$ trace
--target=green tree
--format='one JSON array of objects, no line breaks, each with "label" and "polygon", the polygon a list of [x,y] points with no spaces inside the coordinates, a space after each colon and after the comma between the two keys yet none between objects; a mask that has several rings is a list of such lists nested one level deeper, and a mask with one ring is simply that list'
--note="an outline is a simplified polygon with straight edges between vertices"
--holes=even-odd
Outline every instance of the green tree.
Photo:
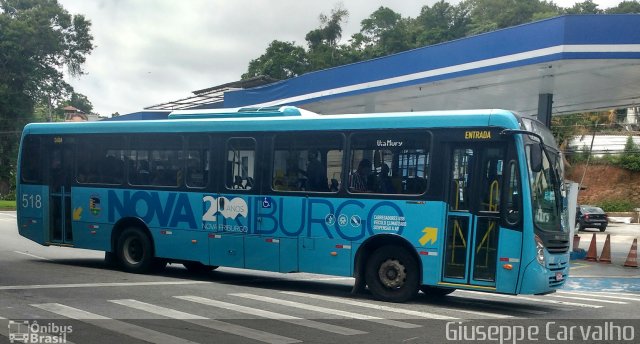
[{"label": "green tree", "polygon": [[591,0],[588,0],[574,4],[574,6],[565,9],[564,12],[567,14],[601,14],[603,11],[598,8],[598,5]]},{"label": "green tree", "polygon": [[441,0],[430,7],[426,6],[422,7],[420,14],[415,21],[417,29],[417,33],[416,42],[417,46],[431,45],[464,37],[467,33],[471,18],[470,15],[470,2],[464,1],[456,6],[454,6],[443,0]]},{"label": "green tree", "polygon": [[531,0],[467,0],[471,10],[471,21],[469,34],[475,34],[509,27],[560,14],[561,12],[560,8],[551,1]]},{"label": "green tree", "polygon": [[321,24],[319,28],[313,30],[307,33],[305,37],[308,45],[308,56],[311,71],[327,68],[344,64],[346,62],[343,56],[348,49],[337,46],[342,36],[342,23],[348,20],[349,13],[341,4],[333,8],[330,15],[320,14],[319,19]]},{"label": "green tree", "polygon": [[256,59],[250,61],[248,71],[242,75],[242,79],[247,79],[263,75],[268,76],[280,80],[297,76],[302,74],[308,70],[308,62],[307,55],[304,49],[293,42],[286,42],[275,40],[270,43],[264,54]]},{"label": "green tree", "polygon": [[407,50],[414,47],[413,43],[410,39],[409,27],[411,23],[411,19],[405,19],[399,14],[389,8],[381,6],[367,18],[361,21],[361,28],[360,32],[353,35],[351,39],[351,46],[358,54],[360,59],[368,59],[387,55]]},{"label": "green tree", "polygon": [[607,9],[606,12],[608,14],[615,14],[640,13],[640,3],[637,1],[623,1],[618,4],[618,6]]},{"label": "green tree", "polygon": [[78,109],[83,111],[85,113],[90,114],[93,110],[93,105],[85,95],[76,92],[72,92],[70,98],[62,103],[62,107],[67,106],[72,106]]},{"label": "green tree", "polygon": [[632,136],[628,136],[623,152],[620,157],[619,162],[620,166],[626,169],[633,171],[640,171],[640,153],[638,145],[635,144]]},{"label": "green tree", "polygon": [[77,76],[83,73],[82,66],[87,56],[93,48],[90,30],[90,22],[80,15],[72,16],[55,0],[0,0],[0,182],[11,182],[15,177],[15,164],[18,139],[23,126],[34,118],[34,109],[37,104],[56,104],[72,93],[72,87],[63,80],[63,71],[65,67],[71,76]]}]

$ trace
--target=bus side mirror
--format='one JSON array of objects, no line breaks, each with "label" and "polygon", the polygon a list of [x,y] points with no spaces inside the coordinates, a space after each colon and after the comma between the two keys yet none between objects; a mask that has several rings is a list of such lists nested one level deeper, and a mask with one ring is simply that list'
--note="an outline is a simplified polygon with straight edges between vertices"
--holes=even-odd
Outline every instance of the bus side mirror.
[{"label": "bus side mirror", "polygon": [[541,145],[542,144],[532,144],[530,147],[530,156],[529,154],[531,170],[536,173],[541,171],[542,169],[542,157],[543,151]]}]

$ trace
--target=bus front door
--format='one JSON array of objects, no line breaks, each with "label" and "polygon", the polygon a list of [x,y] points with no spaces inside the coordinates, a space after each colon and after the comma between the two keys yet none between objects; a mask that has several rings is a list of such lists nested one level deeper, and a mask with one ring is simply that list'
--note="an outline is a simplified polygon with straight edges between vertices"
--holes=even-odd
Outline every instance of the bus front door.
[{"label": "bus front door", "polygon": [[73,175],[73,158],[74,154],[73,145],[73,138],[61,137],[54,137],[51,143],[47,165],[48,171],[44,174],[48,176],[49,196],[49,235],[48,242],[53,244],[64,245],[72,245],[73,240],[71,224],[72,217],[71,200],[71,182]]},{"label": "bus front door", "polygon": [[445,260],[443,266],[443,283],[464,284],[491,287],[495,287],[498,247],[500,203],[500,188],[502,181],[505,149],[496,145],[483,143],[472,145],[454,146],[450,154],[448,212],[445,242]]}]

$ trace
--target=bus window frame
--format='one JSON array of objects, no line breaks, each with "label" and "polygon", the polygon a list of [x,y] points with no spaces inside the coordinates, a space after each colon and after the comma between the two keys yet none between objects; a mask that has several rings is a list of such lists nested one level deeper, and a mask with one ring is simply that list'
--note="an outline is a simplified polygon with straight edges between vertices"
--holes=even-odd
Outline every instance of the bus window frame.
[{"label": "bus window frame", "polygon": [[268,136],[269,144],[269,153],[267,158],[269,167],[268,176],[269,185],[268,189],[270,193],[288,195],[306,195],[310,194],[326,196],[337,196],[343,194],[346,189],[344,186],[345,184],[345,167],[347,163],[346,159],[348,142],[348,131],[340,130],[322,130],[318,131],[308,131],[312,133],[334,135],[339,136],[341,141],[342,154],[341,165],[341,170],[340,174],[341,178],[341,182],[337,191],[323,191],[301,190],[275,190],[273,181],[275,180],[274,167],[276,138],[281,135],[304,135],[305,131],[281,132],[273,132]]},{"label": "bus window frame", "polygon": [[[503,205],[500,210],[501,225],[502,227],[518,231],[523,231],[523,207],[524,203],[523,196],[523,175],[520,167],[519,158],[520,158],[517,154],[516,144],[517,144],[515,135],[511,135],[511,138],[506,138],[505,141],[507,145],[505,177],[502,187],[501,198],[503,201]],[[509,196],[510,183],[513,177],[517,184],[517,190],[513,190],[518,194],[517,204],[515,206],[518,210],[518,215],[516,221],[510,221],[508,210],[514,208],[508,206],[507,200],[511,198],[513,195]],[[511,165],[515,167],[514,171],[516,176],[512,177]],[[523,150],[525,160],[527,157]]]},{"label": "bus window frame", "polygon": [[[260,162],[260,156],[257,136],[244,135],[239,133],[232,133],[231,135],[221,138],[224,141],[221,160],[223,168],[223,179],[220,181],[224,189],[229,192],[237,192],[245,194],[252,194],[259,193],[260,189],[258,179],[260,170],[257,166]],[[251,189],[241,188],[235,189],[227,185],[228,175],[229,171],[227,167],[228,162],[229,142],[234,139],[248,139],[254,142],[254,164],[253,173],[254,185]]]}]

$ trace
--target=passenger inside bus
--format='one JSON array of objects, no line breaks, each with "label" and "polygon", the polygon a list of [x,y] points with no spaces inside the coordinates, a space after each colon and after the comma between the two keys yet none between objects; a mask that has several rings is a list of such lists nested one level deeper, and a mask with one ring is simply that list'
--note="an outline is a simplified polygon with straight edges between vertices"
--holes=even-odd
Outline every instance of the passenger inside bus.
[{"label": "passenger inside bus", "polygon": [[366,159],[362,159],[359,164],[357,170],[352,173],[350,177],[349,188],[350,192],[370,192],[369,183],[369,177],[371,173],[371,169],[372,165],[370,160]]},{"label": "passenger inside bus", "polygon": [[324,192],[328,191],[328,185],[326,172],[326,168],[322,162],[318,158],[318,153],[315,151],[311,151],[307,154],[309,158],[306,171],[300,171],[307,177],[306,186],[306,190],[313,191],[319,191]]},{"label": "passenger inside bus", "polygon": [[390,171],[389,167],[386,163],[382,163],[381,170],[378,174],[376,182],[376,192],[386,194],[395,194],[396,192],[391,178],[389,175],[389,171]]}]

